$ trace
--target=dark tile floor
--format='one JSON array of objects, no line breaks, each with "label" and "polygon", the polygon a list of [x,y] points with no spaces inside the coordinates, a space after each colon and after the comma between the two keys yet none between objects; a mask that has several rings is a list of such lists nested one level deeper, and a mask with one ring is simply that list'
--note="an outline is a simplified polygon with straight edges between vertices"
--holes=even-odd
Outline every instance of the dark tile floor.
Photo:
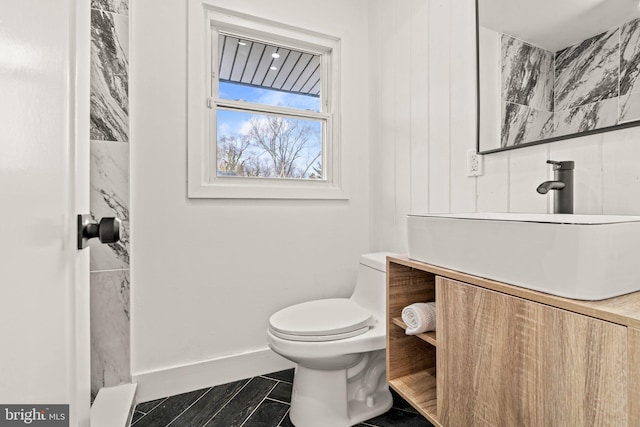
[{"label": "dark tile floor", "polygon": [[[293,370],[287,370],[234,382],[139,404],[135,409],[132,426],[142,427],[294,427],[289,418],[289,408],[292,386]],[[361,427],[433,427],[430,423],[419,414],[397,394],[393,393],[394,399],[393,408],[387,413],[357,425]]]}]

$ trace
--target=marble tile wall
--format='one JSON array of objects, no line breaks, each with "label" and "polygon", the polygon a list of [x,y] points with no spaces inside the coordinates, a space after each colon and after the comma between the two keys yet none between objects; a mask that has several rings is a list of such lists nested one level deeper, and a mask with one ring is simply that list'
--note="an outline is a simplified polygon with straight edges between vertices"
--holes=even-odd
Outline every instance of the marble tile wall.
[{"label": "marble tile wall", "polygon": [[502,125],[501,146],[511,146],[551,137],[553,133],[554,79],[554,58],[553,53],[522,41],[503,33],[501,37],[502,115]]},{"label": "marble tile wall", "polygon": [[91,103],[90,126],[91,150],[91,213],[96,218],[115,216],[122,220],[121,241],[115,244],[104,245],[91,240],[91,362],[92,394],[96,394],[101,387],[117,385],[131,380],[130,368],[129,259],[129,103],[128,99],[129,37],[128,0],[91,0]]},{"label": "marble tile wall", "polygon": [[503,34],[501,38],[502,75],[502,127],[501,146],[506,147],[548,138],[592,130],[640,119],[640,18],[629,22],[553,53]]},{"label": "marble tile wall", "polygon": [[620,74],[620,57],[619,52],[620,28],[615,28],[558,51],[555,55],[555,89],[556,136],[585,131],[617,124],[618,118],[618,110],[617,105],[619,93],[618,86]]},{"label": "marble tile wall", "polygon": [[640,119],[640,18],[629,22],[622,26],[621,30],[620,45],[621,56],[620,99],[620,121],[621,123]]}]

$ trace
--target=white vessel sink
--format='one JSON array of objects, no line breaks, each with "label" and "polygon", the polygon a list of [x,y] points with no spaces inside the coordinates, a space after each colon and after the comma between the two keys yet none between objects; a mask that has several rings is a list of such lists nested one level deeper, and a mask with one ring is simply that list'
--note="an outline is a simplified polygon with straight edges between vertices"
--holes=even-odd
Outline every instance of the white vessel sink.
[{"label": "white vessel sink", "polygon": [[584,300],[600,300],[640,290],[640,216],[495,213],[469,213],[465,214],[412,214],[408,216],[409,257],[415,260],[559,296]]}]

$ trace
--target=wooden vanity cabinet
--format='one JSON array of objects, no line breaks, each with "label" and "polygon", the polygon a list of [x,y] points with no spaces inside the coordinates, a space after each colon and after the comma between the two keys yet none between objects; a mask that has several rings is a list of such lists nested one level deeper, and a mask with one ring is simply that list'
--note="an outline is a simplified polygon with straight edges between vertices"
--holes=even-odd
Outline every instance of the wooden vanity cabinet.
[{"label": "wooden vanity cabinet", "polygon": [[436,293],[443,306],[438,308],[439,339],[440,343],[438,373],[442,381],[438,396],[442,401],[440,419],[444,425],[459,426],[628,426],[626,409],[627,391],[627,339],[625,327],[611,323],[444,278],[438,277]]},{"label": "wooden vanity cabinet", "polygon": [[[436,426],[640,426],[640,330],[622,322],[600,319],[598,313],[609,310],[597,302],[582,302],[556,297],[400,258],[389,258],[387,269],[387,374],[389,385]],[[436,333],[406,336],[401,318],[402,308],[412,303],[435,301],[437,309]],[[626,303],[640,303],[640,295],[624,297]]]}]

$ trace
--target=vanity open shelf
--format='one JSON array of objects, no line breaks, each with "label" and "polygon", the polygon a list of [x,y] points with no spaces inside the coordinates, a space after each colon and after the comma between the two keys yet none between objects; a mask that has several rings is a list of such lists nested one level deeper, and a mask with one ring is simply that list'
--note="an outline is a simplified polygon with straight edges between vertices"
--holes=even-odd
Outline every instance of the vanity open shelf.
[{"label": "vanity open shelf", "polygon": [[436,368],[430,368],[422,371],[417,371],[413,374],[409,374],[390,380],[391,387],[407,401],[411,403],[416,409],[436,426],[442,425],[436,421],[437,417],[437,391]]},{"label": "vanity open shelf", "polygon": [[[429,343],[434,346],[437,346],[436,334],[435,330],[430,332],[428,332],[415,335],[417,337]],[[392,318],[393,325],[394,324],[403,330],[406,330],[406,325],[401,318]]]},{"label": "vanity open shelf", "polygon": [[435,275],[393,262],[388,262],[387,269],[387,375],[390,386],[399,394],[435,425],[439,426],[437,415],[438,408],[437,397],[436,352],[437,341],[435,331],[416,335],[405,335],[406,326],[401,317],[402,308],[416,302],[428,302],[435,301]]},{"label": "vanity open shelf", "polygon": [[[587,301],[564,298],[463,273],[400,257],[387,257],[387,380],[390,386],[435,426],[486,426],[505,425],[536,426],[592,425],[605,426],[640,426],[640,292],[599,301]],[[407,336],[401,314],[403,308],[413,303],[436,301],[436,332]]]}]

